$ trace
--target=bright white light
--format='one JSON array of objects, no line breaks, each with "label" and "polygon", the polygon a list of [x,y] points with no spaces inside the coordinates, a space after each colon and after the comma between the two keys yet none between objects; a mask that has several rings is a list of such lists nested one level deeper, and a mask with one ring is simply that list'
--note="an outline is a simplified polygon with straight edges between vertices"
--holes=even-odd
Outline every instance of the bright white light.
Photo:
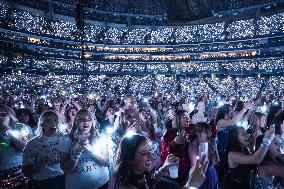
[{"label": "bright white light", "polygon": [[280,104],[276,101],[274,101],[273,104],[277,106],[278,105]]},{"label": "bright white light", "polygon": [[47,99],[47,95],[41,95],[41,98],[45,100]]},{"label": "bright white light", "polygon": [[129,138],[137,134],[137,133],[131,130],[129,131],[127,131],[126,135],[125,133],[125,137],[128,137]]},{"label": "bright white light", "polygon": [[191,102],[190,102],[188,106],[190,111],[194,110],[195,105]]},{"label": "bright white light", "polygon": [[147,103],[148,101],[147,97],[146,99],[145,97],[143,100],[144,103]]},{"label": "bright white light", "polygon": [[67,129],[67,124],[59,123],[59,127],[60,131],[65,133]]},{"label": "bright white light", "polygon": [[28,136],[29,133],[28,132],[26,129],[22,129],[24,130],[21,130],[20,134],[23,136]]},{"label": "bright white light", "polygon": [[89,94],[88,94],[87,98],[91,99],[91,100],[95,98],[97,96],[95,94],[91,93]]},{"label": "bright white light", "polygon": [[112,127],[107,127],[106,129],[106,133],[109,135],[111,135],[114,131]]},{"label": "bright white light", "polygon": [[105,149],[104,148],[108,142],[108,136],[104,134],[102,134],[96,141],[94,144],[90,144],[87,149],[90,151],[94,154],[100,157]]},{"label": "bright white light", "polygon": [[241,121],[243,122],[238,122],[236,125],[236,126],[246,128],[244,129],[248,129],[248,122],[246,121]]},{"label": "bright white light", "polygon": [[12,136],[15,137],[19,137],[20,136],[20,132],[18,131],[11,131]]},{"label": "bright white light", "polygon": [[266,113],[267,111],[267,106],[262,106],[260,109],[262,113]]},{"label": "bright white light", "polygon": [[225,102],[221,101],[219,102],[218,103],[218,107],[220,107],[224,105],[224,103]]}]

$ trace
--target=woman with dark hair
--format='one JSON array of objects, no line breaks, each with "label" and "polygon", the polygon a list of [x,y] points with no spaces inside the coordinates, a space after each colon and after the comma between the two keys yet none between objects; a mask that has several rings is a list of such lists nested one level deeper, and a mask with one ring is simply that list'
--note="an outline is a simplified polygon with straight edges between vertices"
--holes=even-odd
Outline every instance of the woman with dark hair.
[{"label": "woman with dark hair", "polygon": [[[274,124],[275,120],[274,120],[277,114],[282,111],[281,106],[276,104],[272,104],[269,109],[267,116],[267,126],[269,126],[273,124]],[[276,129],[276,133],[277,135],[278,128],[274,128]]]},{"label": "woman with dark hair", "polygon": [[32,188],[42,188],[40,189],[50,188],[59,189],[64,188],[65,179],[63,175],[64,174],[60,166],[60,162],[58,148],[59,143],[62,136],[59,127],[59,119],[57,113],[53,111],[46,111],[40,116],[39,121],[38,127],[35,133],[36,137],[29,141],[27,143],[24,150],[23,157],[23,171],[26,176],[32,179]]},{"label": "woman with dark hair", "polygon": [[251,185],[250,180],[251,182],[252,171],[255,170],[257,164],[259,164],[263,159],[275,135],[274,133],[274,129],[272,128],[266,131],[265,136],[261,144],[261,146],[256,152],[252,153],[248,148],[249,142],[249,136],[245,129],[242,127],[235,126],[230,128],[229,132],[228,143],[228,157],[227,155],[228,170],[229,170],[226,184],[226,188],[239,189],[250,189]]},{"label": "woman with dark hair", "polygon": [[16,111],[16,116],[19,122],[27,125],[31,127],[34,132],[36,129],[36,125],[37,125],[33,117],[32,112],[28,109],[21,109],[21,108]]},{"label": "woman with dark hair", "polygon": [[186,110],[178,110],[176,113],[176,124],[177,128],[173,128],[169,129],[163,137],[162,142],[162,162],[164,162],[169,154],[173,154],[179,158],[180,159],[179,166],[179,170],[178,183],[182,186],[184,185],[188,174],[188,172],[190,169],[190,163],[189,159],[188,152],[189,137],[194,126],[195,125],[189,124],[189,116]]},{"label": "woman with dark hair", "polygon": [[173,108],[169,108],[166,112],[164,120],[165,129],[163,130],[167,130],[171,128],[175,128],[176,127],[175,124],[175,120],[174,122],[175,118],[175,110]]},{"label": "woman with dark hair", "polygon": [[207,122],[207,119],[209,118],[205,117],[204,113],[205,111],[205,103],[204,101],[200,101],[196,103],[195,110],[194,109],[195,113],[192,117],[191,120],[191,121],[194,125],[195,124],[198,122]]},{"label": "woman with dark hair", "polygon": [[280,135],[281,138],[284,139],[284,111],[282,110],[280,110],[275,116],[275,117],[272,122],[272,124],[275,124],[275,133],[279,135]]},{"label": "woman with dark hair", "polygon": [[249,109],[253,106],[252,105],[250,102],[246,102],[248,103],[245,103],[243,109],[234,116],[233,115],[233,109],[230,105],[226,104],[218,108],[216,119],[217,135],[218,140],[217,145],[218,152],[221,160],[223,159],[227,147],[228,129],[231,125],[232,126],[236,125],[242,118],[247,111]]},{"label": "woman with dark hair", "polygon": [[173,155],[168,155],[165,162],[159,169],[159,170],[153,173],[151,172],[152,154],[150,145],[148,140],[145,136],[139,135],[134,135],[130,136],[127,136],[123,138],[120,144],[118,151],[118,156],[116,162],[117,166],[114,173],[115,181],[116,179],[115,189],[154,189],[154,187],[157,183],[161,175],[168,170],[169,166],[175,164],[179,159]]},{"label": "woman with dark hair", "polygon": [[82,189],[80,188],[89,189],[103,189],[107,188],[108,184],[109,177],[108,160],[108,147],[107,136],[98,133],[99,128],[91,114],[88,110],[83,109],[78,111],[75,117],[73,126],[71,130],[70,134],[64,135],[61,140],[59,145],[60,159],[60,164],[62,169],[66,175],[66,179],[65,186],[66,189]]},{"label": "woman with dark hair", "polygon": [[58,114],[59,118],[59,122],[63,124],[67,123],[66,122],[66,119],[64,114],[65,112],[65,107],[63,103],[61,98],[57,97],[54,97],[51,102],[53,108],[55,108],[55,110]]},{"label": "woman with dark hair", "polygon": [[14,112],[12,109],[5,105],[0,104],[0,142],[1,140],[0,147],[0,184],[1,188],[22,188],[27,181],[22,172],[22,153],[25,145],[28,140],[32,137],[32,133],[31,128],[26,125],[18,123]]},{"label": "woman with dark hair", "polygon": [[243,107],[237,114],[233,116],[232,113],[233,113],[232,109],[233,110],[231,106],[227,104],[222,106],[223,107],[219,107],[217,114],[216,121],[217,126],[217,130],[219,131],[226,128],[230,126],[236,125],[241,119],[247,111],[248,110],[252,107],[252,104],[250,102],[246,102]]},{"label": "woman with dark hair", "polygon": [[216,147],[215,140],[210,140],[211,134],[211,129],[209,125],[207,123],[203,122],[198,122],[200,123],[197,123],[193,131],[193,133],[191,141],[188,148],[189,158],[190,156],[191,168],[195,165],[198,158],[196,157],[201,157],[200,146],[201,145],[208,145],[208,156],[206,157],[209,161],[209,165],[207,170],[205,174],[206,174],[206,178],[204,183],[198,188],[203,189],[219,189],[218,182],[218,176],[215,168],[214,165],[216,165],[220,162]]},{"label": "woman with dark hair", "polygon": [[65,114],[67,127],[66,129],[66,133],[70,133],[71,130],[74,122],[75,117],[78,111],[77,107],[73,106],[72,106],[68,108],[67,109],[67,110]]},{"label": "woman with dark hair", "polygon": [[[281,153],[282,141],[279,136],[276,135],[271,144],[269,147],[268,151],[265,156],[263,160],[257,167],[257,175],[255,184],[255,188],[260,189],[278,189],[283,188],[283,187],[279,181],[279,179],[274,179],[274,177],[277,177],[283,179],[284,177],[284,171],[283,162],[281,157],[282,155]],[[263,139],[263,135],[257,138],[257,142],[256,149],[258,149]]]}]

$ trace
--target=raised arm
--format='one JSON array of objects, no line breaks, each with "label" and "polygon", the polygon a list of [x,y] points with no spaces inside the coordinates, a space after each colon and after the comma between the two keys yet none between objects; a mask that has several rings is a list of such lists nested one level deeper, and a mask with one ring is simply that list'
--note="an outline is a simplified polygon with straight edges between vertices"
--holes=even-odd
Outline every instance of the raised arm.
[{"label": "raised arm", "polygon": [[228,120],[222,119],[217,122],[217,129],[218,131],[223,129],[229,126],[232,126],[237,124],[242,118],[247,110],[251,108],[252,104],[250,102],[246,102],[248,103],[245,103],[244,108],[237,114],[231,119]]},{"label": "raised arm", "polygon": [[273,129],[271,129],[267,131],[266,132],[260,147],[253,155],[246,155],[242,153],[234,151],[230,152],[228,155],[228,162],[230,167],[235,167],[239,164],[260,164],[263,159],[268,149],[271,142],[274,138],[275,134]]}]

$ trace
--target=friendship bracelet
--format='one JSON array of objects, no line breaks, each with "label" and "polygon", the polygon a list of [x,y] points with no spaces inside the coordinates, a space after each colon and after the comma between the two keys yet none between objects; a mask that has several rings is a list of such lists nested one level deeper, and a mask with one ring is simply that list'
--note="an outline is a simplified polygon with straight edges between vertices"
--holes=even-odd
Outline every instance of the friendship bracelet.
[{"label": "friendship bracelet", "polygon": [[268,150],[269,147],[272,141],[271,140],[267,138],[263,138],[263,140],[260,146],[262,149],[267,150]]}]

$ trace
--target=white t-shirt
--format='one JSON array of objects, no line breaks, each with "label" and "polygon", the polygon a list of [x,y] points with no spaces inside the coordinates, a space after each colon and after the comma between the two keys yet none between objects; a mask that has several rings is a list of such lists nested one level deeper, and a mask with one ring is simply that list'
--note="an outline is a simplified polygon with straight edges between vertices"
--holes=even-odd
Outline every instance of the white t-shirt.
[{"label": "white t-shirt", "polygon": [[[102,186],[109,181],[109,172],[108,167],[103,166],[98,163],[95,159],[93,154],[94,153],[89,150],[85,149],[81,155],[75,168],[71,173],[67,173],[66,175],[66,179],[65,188],[68,189],[95,189]],[[64,135],[61,140],[60,142],[59,151],[66,153],[66,154],[70,154],[71,150],[71,146],[74,145],[72,141],[71,140],[69,135]],[[96,155],[98,153],[95,148]],[[97,146],[96,143],[95,146]]]},{"label": "white t-shirt", "polygon": [[[7,170],[14,167],[20,166],[22,163],[22,158],[23,154],[22,151],[21,151],[14,146],[11,136],[8,134],[2,131],[0,131],[0,143],[1,141],[0,150],[0,170]],[[12,129],[12,132],[16,137],[32,135],[32,131],[30,127],[24,124],[17,124],[15,127],[18,129]]]},{"label": "white t-shirt", "polygon": [[34,165],[37,158],[41,156],[46,155],[47,157],[47,163],[43,169],[37,173],[33,174],[33,179],[38,180],[42,180],[52,178],[64,174],[63,170],[60,167],[60,160],[58,148],[60,140],[62,136],[58,136],[48,137],[44,135],[42,135],[34,138],[27,142],[27,143],[24,150],[23,157],[23,166]]}]

